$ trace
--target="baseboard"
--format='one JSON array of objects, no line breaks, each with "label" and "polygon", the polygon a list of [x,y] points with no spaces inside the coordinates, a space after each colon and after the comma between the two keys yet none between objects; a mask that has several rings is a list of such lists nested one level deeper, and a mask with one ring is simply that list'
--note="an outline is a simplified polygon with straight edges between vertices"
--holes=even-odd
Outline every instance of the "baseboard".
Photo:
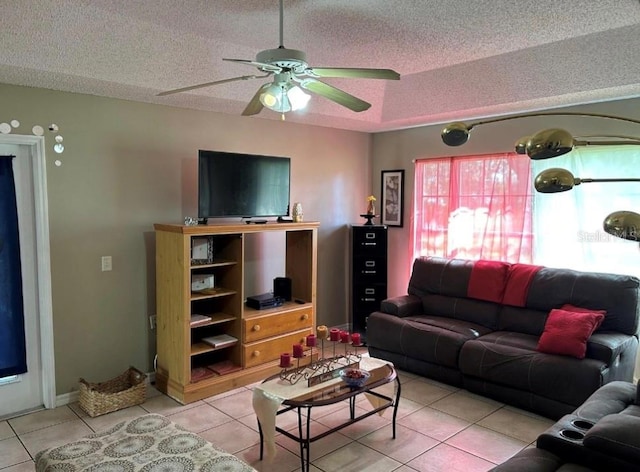
[{"label": "baseboard", "polygon": [[73,403],[78,401],[79,399],[79,392],[77,391],[59,395],[56,397],[56,401],[55,406],[58,407]]},{"label": "baseboard", "polygon": [[[58,395],[56,398],[55,407],[58,407],[70,404],[79,401],[79,391],[74,391],[64,394]],[[146,381],[147,385],[155,383],[155,372],[147,373],[147,377]]]}]

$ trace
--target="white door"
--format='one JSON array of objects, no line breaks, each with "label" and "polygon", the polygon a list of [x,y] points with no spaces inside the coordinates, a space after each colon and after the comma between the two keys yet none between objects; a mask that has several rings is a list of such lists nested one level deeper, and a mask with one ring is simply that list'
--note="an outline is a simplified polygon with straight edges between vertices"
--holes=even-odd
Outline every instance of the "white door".
[{"label": "white door", "polygon": [[[19,413],[44,407],[52,407],[50,394],[46,397],[42,388],[51,389],[44,380],[42,356],[41,316],[40,309],[41,305],[39,285],[38,252],[36,230],[37,225],[34,196],[38,194],[34,186],[34,146],[19,144],[3,144],[0,139],[0,155],[15,155],[13,165],[19,224],[20,247],[27,356],[28,373],[0,379],[0,418],[14,416]],[[44,284],[50,286],[50,280]]]}]

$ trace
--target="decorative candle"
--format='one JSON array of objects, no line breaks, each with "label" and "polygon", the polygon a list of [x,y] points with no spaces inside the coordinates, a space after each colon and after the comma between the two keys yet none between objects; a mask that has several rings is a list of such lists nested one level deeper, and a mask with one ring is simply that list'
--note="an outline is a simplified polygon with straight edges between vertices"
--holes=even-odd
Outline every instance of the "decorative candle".
[{"label": "decorative candle", "polygon": [[316,345],[317,340],[316,335],[312,334],[309,334],[306,338],[306,346],[311,347],[315,347]]},{"label": "decorative candle", "polygon": [[302,344],[294,344],[293,347],[293,357],[296,358],[300,358],[304,357],[304,353],[303,346]]},{"label": "decorative candle", "polygon": [[350,337],[349,332],[345,331],[341,331],[340,334],[340,342],[343,343],[349,343],[350,339]]},{"label": "decorative candle", "polygon": [[340,330],[336,328],[331,328],[329,332],[330,341],[339,341],[340,339]]},{"label": "decorative candle", "polygon": [[351,336],[352,344],[355,346],[359,346],[361,343],[361,335],[360,333],[354,332]]},{"label": "decorative candle", "polygon": [[321,325],[316,328],[317,333],[317,337],[322,340],[326,340],[328,335],[328,330],[326,326],[324,325]]},{"label": "decorative candle", "polygon": [[280,356],[280,365],[278,365],[282,368],[286,368],[291,366],[291,354],[289,353],[282,353]]}]

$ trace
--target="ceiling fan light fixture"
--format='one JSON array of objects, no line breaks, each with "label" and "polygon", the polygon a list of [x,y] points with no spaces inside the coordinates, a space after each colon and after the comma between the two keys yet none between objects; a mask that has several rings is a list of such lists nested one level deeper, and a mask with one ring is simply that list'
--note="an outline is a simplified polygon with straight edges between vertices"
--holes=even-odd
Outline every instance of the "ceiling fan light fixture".
[{"label": "ceiling fan light fixture", "polygon": [[303,91],[300,87],[296,86],[291,86],[287,93],[287,98],[289,99],[291,106],[291,110],[294,111],[300,110],[305,108],[310,100],[311,96]]},{"label": "ceiling fan light fixture", "polygon": [[291,111],[291,105],[287,97],[285,88],[286,84],[282,83],[277,84],[275,83],[269,86],[260,96],[260,102],[268,109],[281,113]]},{"label": "ceiling fan light fixture", "polygon": [[274,83],[269,86],[265,90],[260,96],[260,102],[267,108],[279,113],[285,113],[291,111],[296,111],[305,108],[310,99],[310,95],[304,92],[299,86],[284,82],[279,83]]}]

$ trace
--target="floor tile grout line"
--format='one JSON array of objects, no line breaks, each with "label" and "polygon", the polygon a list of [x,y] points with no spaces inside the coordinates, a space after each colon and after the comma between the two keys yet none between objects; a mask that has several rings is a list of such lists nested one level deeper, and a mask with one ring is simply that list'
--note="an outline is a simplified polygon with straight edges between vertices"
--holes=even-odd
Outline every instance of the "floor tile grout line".
[{"label": "floor tile grout line", "polygon": [[[388,417],[383,425],[378,424],[371,430],[369,430],[364,434],[355,438],[346,435],[339,431],[348,441],[343,445],[316,458],[311,463],[316,469],[321,470],[314,462],[336,452],[345,447],[353,445],[354,443],[372,450],[400,464],[396,469],[400,468],[404,465],[408,468],[413,469],[407,464],[419,456],[444,443],[449,447],[491,463],[495,463],[494,462],[479,456],[460,447],[445,442],[476,424],[484,430],[518,441],[525,444],[520,450],[535,445],[535,440],[530,442],[509,433],[509,429],[503,430],[495,429],[489,426],[477,424],[490,416],[502,410],[518,413],[517,409],[508,408],[507,404],[500,404],[496,409],[473,421],[468,420],[445,411],[433,406],[434,403],[447,398],[454,394],[461,392],[467,392],[463,389],[457,389],[453,391],[449,391],[444,396],[426,403],[416,401],[409,398],[402,397],[400,404],[402,404],[402,400],[411,401],[420,407],[414,410],[408,410],[405,415],[397,417],[400,419],[428,408],[446,415],[450,415],[456,418],[470,423],[460,430],[443,440],[438,439],[416,430],[409,426],[402,424],[399,425],[411,431],[415,431],[433,440],[435,444],[431,446],[424,451],[414,457],[403,462],[363,442],[367,437],[379,431],[384,428],[391,426],[391,421]],[[231,397],[232,395],[226,395],[219,398],[210,397],[203,400],[200,404],[169,414],[158,412],[160,414],[164,414],[168,417],[187,411],[196,406],[202,406],[206,405],[221,414],[226,416],[228,419],[212,428],[197,432],[197,434],[201,434],[211,429],[235,422],[248,428],[257,436],[257,432],[252,428],[241,420],[253,415],[250,411],[236,418],[226,413],[221,409],[213,404],[216,401]],[[92,431],[97,431],[89,423],[90,418],[86,416],[81,416],[80,413],[69,405],[65,405],[68,409],[72,411],[77,418]],[[7,421],[8,425],[28,454],[32,460],[22,462],[33,462],[33,456],[29,453],[23,440],[16,432],[14,427]],[[67,420],[30,431],[22,434],[27,434],[55,426],[59,426],[76,420],[74,419],[67,419]],[[293,451],[278,443],[279,448],[295,456],[299,459],[299,451]],[[260,442],[256,442],[237,451],[233,454],[239,455],[244,451],[255,447]],[[335,412],[332,411],[311,420],[326,426],[318,420]],[[143,403],[141,406],[141,414],[152,413]],[[402,384],[403,386],[420,379],[410,379]],[[241,390],[238,390],[234,395],[245,393]],[[292,426],[290,430],[296,430],[297,426]],[[300,470],[297,466],[294,470]],[[423,382],[432,385],[430,382]],[[362,406],[367,405],[364,402]],[[252,389],[244,389],[250,391]]]}]

